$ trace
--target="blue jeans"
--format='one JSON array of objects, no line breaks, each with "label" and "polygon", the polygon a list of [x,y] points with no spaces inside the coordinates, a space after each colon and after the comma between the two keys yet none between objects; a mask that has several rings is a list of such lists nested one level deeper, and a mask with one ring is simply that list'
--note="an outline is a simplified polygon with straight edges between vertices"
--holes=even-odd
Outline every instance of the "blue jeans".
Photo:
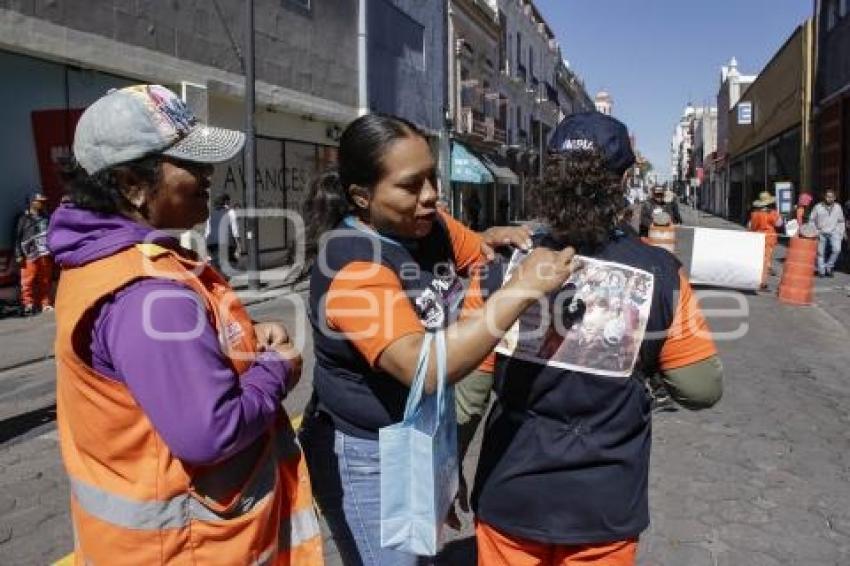
[{"label": "blue jeans", "polygon": [[[820,233],[819,238],[817,256],[817,268],[819,273],[823,275],[826,269],[833,270],[836,262],[841,250],[842,242],[842,235],[838,234],[830,234]],[[825,261],[827,243],[829,243],[830,249],[830,256]]]},{"label": "blue jeans", "polygon": [[314,496],[331,531],[343,562],[347,566],[411,566],[428,563],[424,559],[420,560],[417,556],[391,549],[380,548],[380,474],[378,441],[353,437],[336,430],[329,417],[319,414],[308,417],[305,421],[300,436],[310,473]]}]

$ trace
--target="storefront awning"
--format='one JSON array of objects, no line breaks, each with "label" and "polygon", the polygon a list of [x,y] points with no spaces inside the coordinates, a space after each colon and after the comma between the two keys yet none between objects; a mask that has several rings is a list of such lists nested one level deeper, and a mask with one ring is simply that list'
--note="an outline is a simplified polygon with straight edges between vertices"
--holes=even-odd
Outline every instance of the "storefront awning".
[{"label": "storefront awning", "polygon": [[480,184],[488,184],[494,182],[494,177],[492,173],[476,155],[471,151],[460,143],[455,142],[452,144],[451,159],[451,182],[458,182]]},{"label": "storefront awning", "polygon": [[511,185],[519,185],[520,181],[517,175],[508,167],[507,163],[498,156],[487,154],[481,154],[481,159],[484,164],[492,173],[498,184]]}]

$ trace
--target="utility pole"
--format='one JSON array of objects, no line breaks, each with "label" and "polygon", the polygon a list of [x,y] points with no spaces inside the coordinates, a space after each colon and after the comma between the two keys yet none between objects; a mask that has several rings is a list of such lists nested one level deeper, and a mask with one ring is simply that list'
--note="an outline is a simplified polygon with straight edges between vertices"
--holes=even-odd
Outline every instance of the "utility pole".
[{"label": "utility pole", "polygon": [[450,211],[455,217],[459,217],[459,211],[455,209],[455,201],[451,185],[451,131],[453,126],[454,110],[454,78],[453,74],[454,64],[454,37],[452,11],[449,0],[443,0],[443,13],[446,35],[444,43],[446,50],[445,65],[443,75],[444,84],[441,119],[439,162],[442,196],[447,201]]},{"label": "utility pole", "polygon": [[363,116],[369,112],[368,68],[368,25],[367,0],[359,0],[358,7],[358,48],[357,52],[358,56],[358,115]]},{"label": "utility pole", "polygon": [[544,147],[543,142],[544,138],[543,131],[543,117],[542,104],[538,110],[539,120],[538,124],[539,136],[539,148],[538,171],[538,175],[541,180],[543,178],[544,170],[544,166],[543,162],[544,158]]},{"label": "utility pole", "polygon": [[246,238],[248,246],[248,287],[252,290],[260,289],[259,270],[259,251],[256,182],[256,148],[255,115],[255,81],[254,0],[245,0],[245,11],[244,32],[245,42],[244,55],[245,77],[245,127],[246,139],[244,149],[245,195],[246,209]]}]

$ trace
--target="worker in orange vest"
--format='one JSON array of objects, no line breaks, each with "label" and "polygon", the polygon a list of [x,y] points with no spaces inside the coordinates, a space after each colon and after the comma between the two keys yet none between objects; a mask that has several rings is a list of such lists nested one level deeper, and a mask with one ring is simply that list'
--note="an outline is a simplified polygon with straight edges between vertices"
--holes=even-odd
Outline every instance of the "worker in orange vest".
[{"label": "worker in orange vest", "polygon": [[76,564],[220,564],[321,565],[321,539],[304,460],[280,401],[299,379],[301,359],[281,324],[253,322],[224,278],[165,231],[186,230],[207,218],[212,165],[235,157],[244,143],[243,133],[201,125],[175,93],[156,85],[140,85],[113,91],[92,104],[80,118],[74,138],[74,155],[81,169],[70,187],[72,201],[55,211],[47,241],[62,269],[56,303],[57,420],[62,456],[69,477]]},{"label": "worker in orange vest", "polygon": [[774,206],[775,198],[768,191],[764,191],[759,194],[759,199],[753,202],[753,206],[747,228],[751,231],[765,234],[765,245],[761,286],[763,290],[768,289],[767,280],[768,274],[773,274],[772,263],[774,250],[778,241],[777,228],[781,227],[783,223],[782,218]]}]

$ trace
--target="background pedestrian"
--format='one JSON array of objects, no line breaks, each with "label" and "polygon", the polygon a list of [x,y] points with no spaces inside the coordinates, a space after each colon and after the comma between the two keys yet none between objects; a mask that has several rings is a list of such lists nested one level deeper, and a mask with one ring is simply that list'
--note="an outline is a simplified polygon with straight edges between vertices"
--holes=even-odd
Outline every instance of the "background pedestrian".
[{"label": "background pedestrian", "polygon": [[762,191],[757,200],[753,202],[748,225],[750,231],[761,233],[765,235],[765,243],[761,284],[761,289],[768,289],[767,276],[775,274],[772,265],[775,247],[778,241],[777,228],[782,226],[782,218],[775,208],[775,198],[768,191]]},{"label": "background pedestrian", "polygon": [[242,248],[238,219],[235,209],[231,207],[231,196],[225,192],[215,200],[214,206],[206,223],[205,232],[205,237],[208,255],[213,266],[222,274],[222,257],[224,256],[228,262],[227,269],[223,271],[228,272],[238,268],[238,263]]},{"label": "background pedestrian", "polygon": [[795,214],[798,225],[801,226],[809,220],[813,198],[809,192],[803,190],[798,198]]},{"label": "background pedestrian", "polygon": [[16,259],[20,269],[20,293],[24,316],[29,316],[41,311],[52,311],[53,261],[47,243],[49,216],[46,209],[47,197],[38,190],[30,196],[28,206],[18,219],[16,225],[14,246]]},{"label": "background pedestrian", "polygon": [[818,276],[823,277],[832,277],[836,262],[841,250],[846,228],[844,214],[841,206],[837,204],[835,192],[831,189],[826,189],[824,193],[823,201],[817,204],[812,211],[810,221],[817,229],[819,237],[817,262]]},{"label": "background pedestrian", "polygon": [[647,237],[652,223],[653,215],[659,212],[664,212],[668,214],[671,220],[674,225],[682,224],[682,219],[675,196],[668,198],[668,192],[662,185],[655,185],[651,191],[651,198],[641,204],[639,223],[639,231],[641,236]]}]

